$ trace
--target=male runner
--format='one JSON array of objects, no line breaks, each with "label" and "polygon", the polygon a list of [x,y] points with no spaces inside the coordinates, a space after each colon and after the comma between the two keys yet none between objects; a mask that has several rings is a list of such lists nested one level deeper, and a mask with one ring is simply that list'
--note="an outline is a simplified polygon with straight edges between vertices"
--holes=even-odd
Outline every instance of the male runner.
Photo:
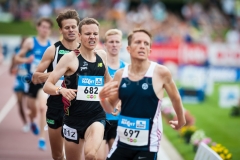
[{"label": "male runner", "polygon": [[157,64],[148,60],[149,53],[151,52],[151,34],[147,31],[143,29],[135,29],[128,37],[128,45],[127,49],[130,54],[131,60],[131,64],[126,66],[124,69],[120,69],[115,75],[113,81],[107,83],[101,91],[99,95],[102,107],[108,112],[111,113],[118,102],[121,100],[121,111],[118,122],[117,136],[110,152],[108,155],[108,160],[136,160],[138,159],[157,160],[157,153],[160,145],[162,133],[162,122],[160,110],[161,104],[161,100],[164,96],[164,88],[169,95],[178,118],[178,121],[170,121],[171,126],[175,129],[179,129],[185,124],[185,120],[180,96],[169,71],[166,67]]},{"label": "male runner", "polygon": [[[30,37],[25,40],[22,47],[19,52],[19,53],[15,58],[15,63],[19,64],[24,63],[28,63],[27,66],[29,77],[28,77],[31,82],[31,76],[35,72],[36,68],[40,62],[45,51],[50,45],[49,35],[50,35],[53,24],[52,20],[48,18],[41,18],[37,23],[37,36],[35,37]],[[46,105],[47,95],[43,92],[42,88],[43,86],[42,84],[38,84],[36,85],[30,82],[29,87],[27,104],[31,111],[30,118],[31,124],[31,128],[34,134],[37,135],[39,134],[39,140],[38,145],[39,149],[44,150],[46,150],[45,138],[44,127],[46,123],[46,116],[45,118],[46,110]],[[34,122],[34,118],[35,118],[37,113],[36,108],[36,106],[40,114],[40,132],[37,126]],[[28,57],[25,56],[29,54],[32,56]]]},{"label": "male runner", "polygon": [[[57,16],[56,20],[58,24],[60,32],[63,38],[62,40],[57,42],[49,47],[45,52],[41,61],[32,78],[32,79],[35,84],[42,83],[46,81],[49,75],[53,70],[63,55],[68,53],[80,47],[80,45],[77,40],[78,36],[78,25],[80,21],[78,13],[74,10],[67,10],[62,12]],[[52,158],[55,160],[64,160],[63,149],[63,139],[61,134],[63,122],[64,108],[61,95],[50,95],[47,101],[47,107],[48,105],[47,111],[46,118],[48,126],[48,130],[51,148],[52,154]],[[57,85],[61,87],[62,80],[59,80]],[[47,69],[47,73],[43,72]]]},{"label": "male runner", "polygon": [[27,121],[26,115],[24,107],[25,106],[24,103],[26,99],[25,97],[26,93],[26,87],[24,86],[29,85],[25,82],[25,78],[28,74],[26,66],[26,64],[14,65],[14,60],[15,56],[19,53],[20,48],[22,47],[24,41],[27,38],[23,37],[21,39],[20,45],[15,48],[15,52],[13,56],[12,55],[12,59],[10,67],[10,74],[15,76],[14,89],[15,94],[16,94],[18,105],[19,113],[22,121],[24,125],[22,129],[24,133],[29,131],[29,125]]},{"label": "male runner", "polygon": [[[116,29],[109,29],[105,34],[105,44],[104,44],[107,54],[107,61],[108,71],[111,77],[113,78],[117,70],[125,67],[125,63],[121,60],[120,61],[119,56],[120,50],[122,46],[122,33],[120,30]],[[116,136],[116,132],[118,120],[118,115],[120,111],[121,105],[119,102],[115,109],[117,111],[110,113],[112,114],[106,113],[106,117],[109,121],[111,124],[110,130],[107,133],[105,137],[108,145],[109,149],[110,150],[114,141]]]},{"label": "male runner", "polygon": [[[102,143],[104,134],[104,128],[106,124],[105,113],[100,104],[98,94],[105,83],[111,80],[106,67],[106,53],[101,50],[94,51],[99,41],[99,24],[94,18],[84,18],[79,25],[79,29],[81,45],[80,49],[69,53],[63,56],[55,68],[50,75],[44,86],[44,91],[51,95],[56,95],[61,94],[63,97],[65,113],[64,119],[63,132],[65,139],[65,146],[66,158],[69,160],[78,160],[80,159],[83,147],[84,147],[85,160],[104,159],[105,155],[105,143]],[[64,74],[64,82],[62,87],[57,87],[55,84],[58,80]]]}]

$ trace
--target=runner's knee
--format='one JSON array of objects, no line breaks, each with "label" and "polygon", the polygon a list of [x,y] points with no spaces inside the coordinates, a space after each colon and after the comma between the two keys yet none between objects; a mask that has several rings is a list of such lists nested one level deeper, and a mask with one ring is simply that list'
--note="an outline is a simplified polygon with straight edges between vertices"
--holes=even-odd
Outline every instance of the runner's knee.
[{"label": "runner's knee", "polygon": [[64,157],[62,153],[60,154],[56,154],[54,155],[53,153],[52,158],[55,160],[63,160],[64,158]]},{"label": "runner's knee", "polygon": [[88,151],[87,151],[85,155],[85,159],[88,160],[95,160],[96,151],[92,150]]},{"label": "runner's knee", "polygon": [[46,113],[46,111],[47,109],[45,105],[41,104],[39,107],[40,112],[42,113]]}]

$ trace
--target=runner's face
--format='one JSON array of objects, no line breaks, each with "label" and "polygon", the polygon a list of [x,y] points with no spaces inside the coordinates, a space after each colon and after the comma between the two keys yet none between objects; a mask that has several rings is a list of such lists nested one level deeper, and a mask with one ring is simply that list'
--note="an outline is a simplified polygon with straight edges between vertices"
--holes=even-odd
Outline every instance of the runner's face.
[{"label": "runner's face", "polygon": [[76,39],[78,36],[78,30],[77,21],[74,19],[67,19],[65,20],[64,20],[60,23],[62,23],[62,28],[60,28],[60,31],[63,36],[63,40],[64,38],[65,40],[70,42],[76,40]]},{"label": "runner's face", "polygon": [[46,38],[50,35],[51,31],[51,26],[48,22],[44,21],[43,20],[39,26],[37,26],[37,29],[38,33],[41,37]]},{"label": "runner's face", "polygon": [[99,27],[95,24],[91,24],[89,25],[83,25],[81,29],[80,39],[82,47],[83,46],[91,50],[95,49],[99,41]]},{"label": "runner's face", "polygon": [[142,60],[146,60],[148,57],[151,51],[150,46],[150,42],[151,42],[150,38],[146,33],[142,32],[136,32],[138,33],[134,33],[132,37],[132,41],[130,45],[130,46],[127,47],[127,49],[131,56],[131,58],[141,59]]},{"label": "runner's face", "polygon": [[112,55],[118,55],[120,51],[122,45],[121,40],[122,40],[120,35],[116,34],[117,35],[111,35],[106,37],[105,47],[107,52],[108,53]]}]

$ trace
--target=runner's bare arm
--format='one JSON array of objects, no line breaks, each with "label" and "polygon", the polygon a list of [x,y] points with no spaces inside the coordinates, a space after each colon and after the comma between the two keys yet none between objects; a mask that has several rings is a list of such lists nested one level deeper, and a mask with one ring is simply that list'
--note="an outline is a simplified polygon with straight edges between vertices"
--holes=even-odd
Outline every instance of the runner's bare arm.
[{"label": "runner's bare arm", "polygon": [[15,56],[14,60],[14,64],[30,63],[32,62],[34,57],[33,56],[27,57],[26,56],[27,52],[33,48],[33,38],[30,37],[26,39],[23,43],[22,47],[20,49],[19,53]]},{"label": "runner's bare arm", "polygon": [[16,56],[14,52],[12,57],[10,66],[9,71],[10,74],[14,74],[13,72],[14,68],[18,65],[14,64],[15,55]]},{"label": "runner's bare arm", "polygon": [[66,72],[70,70],[70,66],[73,62],[74,61],[74,57],[76,57],[75,53],[74,52],[70,52],[70,53],[64,55],[60,60],[53,71],[52,71],[44,85],[43,90],[48,94],[53,95],[57,95],[56,91],[57,87],[56,85],[55,87],[56,82],[60,79],[60,77],[66,74]]},{"label": "runner's bare arm", "polygon": [[52,46],[48,47],[46,51],[45,51],[41,61],[38,66],[36,70],[33,75],[32,80],[33,83],[35,84],[44,83],[47,79],[49,76],[51,72],[45,73],[44,73],[45,71],[53,60],[54,59],[55,51],[55,47],[54,45],[50,45]]},{"label": "runner's bare arm", "polygon": [[165,71],[161,71],[161,76],[163,80],[163,86],[165,89],[168,95],[171,100],[173,107],[177,115],[178,121],[170,121],[171,126],[175,129],[179,129],[183,126],[184,126],[186,122],[184,114],[183,107],[180,95],[176,86],[172,78],[170,71],[167,69],[163,70]]},{"label": "runner's bare arm", "polygon": [[105,84],[105,85],[101,91],[99,95],[100,99],[100,102],[102,106],[107,113],[111,113],[113,112],[115,107],[119,101],[119,95],[118,91],[119,87],[122,77],[123,69],[121,69],[117,71],[112,81],[109,82]]},{"label": "runner's bare arm", "polygon": [[3,53],[2,46],[0,42],[0,64],[1,64],[4,58]]}]

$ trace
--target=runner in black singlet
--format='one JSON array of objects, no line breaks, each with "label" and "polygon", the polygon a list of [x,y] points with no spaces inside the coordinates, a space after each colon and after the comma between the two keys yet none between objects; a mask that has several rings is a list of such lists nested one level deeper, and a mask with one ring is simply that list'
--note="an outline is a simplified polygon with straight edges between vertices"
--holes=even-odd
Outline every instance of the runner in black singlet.
[{"label": "runner in black singlet", "polygon": [[[105,144],[103,143],[104,129],[106,125],[106,120],[105,113],[100,104],[99,93],[105,83],[111,80],[111,79],[106,66],[106,53],[102,50],[94,50],[99,41],[99,24],[94,18],[84,18],[79,25],[79,29],[81,45],[80,49],[63,56],[47,80],[44,87],[44,91],[49,94],[54,95],[60,94],[63,96],[64,108],[65,112],[63,130],[63,135],[65,138],[65,144],[66,158],[70,160],[72,159],[76,160],[80,159],[83,148],[84,147],[85,160],[100,159],[104,159],[106,150]],[[54,85],[59,78],[64,75],[64,82],[61,88]]]},{"label": "runner in black singlet", "polygon": [[[80,21],[78,13],[74,10],[67,10],[62,12],[57,16],[56,20],[58,24],[60,32],[61,32],[63,39],[50,46],[46,51],[36,71],[33,76],[33,83],[42,83],[46,81],[49,75],[53,70],[56,66],[59,61],[62,57],[64,55],[81,46],[77,41],[78,35],[78,25]],[[63,151],[63,144],[64,140],[61,133],[62,131],[64,108],[61,95],[50,95],[47,100],[47,107],[48,105],[46,116],[46,121],[48,125],[48,131],[52,154],[52,158],[55,160],[64,160]],[[56,84],[59,88],[63,81],[63,77],[61,77]],[[47,69],[47,73],[43,72]]]}]

